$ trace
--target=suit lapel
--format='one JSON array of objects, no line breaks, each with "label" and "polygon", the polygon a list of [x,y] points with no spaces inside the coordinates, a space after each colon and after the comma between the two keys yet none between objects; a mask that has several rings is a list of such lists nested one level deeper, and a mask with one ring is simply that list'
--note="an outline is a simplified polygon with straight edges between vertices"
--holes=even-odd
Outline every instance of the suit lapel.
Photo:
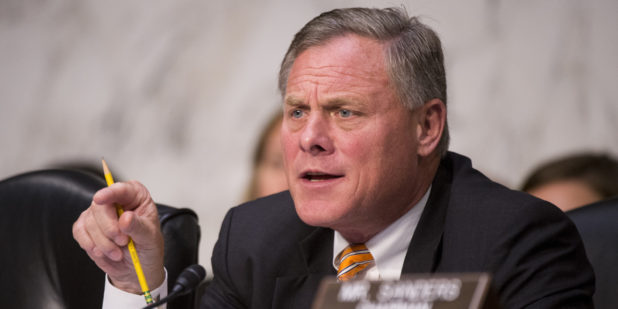
[{"label": "suit lapel", "polygon": [[441,251],[441,244],[447,210],[450,196],[452,177],[452,170],[451,161],[447,158],[443,159],[439,167],[433,182],[431,192],[426,206],[420,219],[408,249],[404,262],[402,274],[411,273],[425,273],[434,272],[438,265]]},{"label": "suit lapel", "polygon": [[333,248],[333,231],[325,228],[317,228],[298,244],[302,261],[297,262],[303,266],[291,272],[283,272],[287,274],[276,279],[276,285],[273,297],[274,301],[273,308],[307,308],[312,303],[321,280],[326,276],[335,276],[336,274],[332,266]]},{"label": "suit lapel", "polygon": [[310,273],[330,273],[334,270],[332,266],[333,250],[333,241],[334,237],[333,230],[326,228],[317,228],[299,243],[302,257],[306,264],[307,268]]}]

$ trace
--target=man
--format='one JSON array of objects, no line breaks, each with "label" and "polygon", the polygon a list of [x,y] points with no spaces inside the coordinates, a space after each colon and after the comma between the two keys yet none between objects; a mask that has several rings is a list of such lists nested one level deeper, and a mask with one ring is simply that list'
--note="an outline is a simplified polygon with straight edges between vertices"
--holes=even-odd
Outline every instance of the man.
[{"label": "man", "polygon": [[[360,249],[367,258],[354,271],[340,270],[340,277],[353,276],[368,278],[397,279],[402,273],[427,272],[492,272],[493,286],[502,304],[508,308],[591,307],[594,278],[576,229],[557,208],[525,194],[512,191],[492,182],[472,168],[469,159],[447,151],[448,133],[446,122],[446,85],[440,41],[433,31],[400,9],[356,9],[332,10],[318,16],[297,33],[282,63],[279,84],[283,96],[284,110],[281,138],[289,190],[231,209],[224,220],[212,259],[214,278],[202,298],[202,308],[309,308],[321,278],[337,275],[337,267],[346,262],[339,252]],[[109,277],[108,295],[122,290],[138,294],[139,290],[126,249],[127,235],[133,237],[149,281],[156,287],[164,282],[161,243],[154,206],[146,189],[137,182],[114,185],[97,193],[89,210],[85,211],[74,226],[74,237]],[[117,220],[114,214],[113,203],[121,203],[129,210]]]}]

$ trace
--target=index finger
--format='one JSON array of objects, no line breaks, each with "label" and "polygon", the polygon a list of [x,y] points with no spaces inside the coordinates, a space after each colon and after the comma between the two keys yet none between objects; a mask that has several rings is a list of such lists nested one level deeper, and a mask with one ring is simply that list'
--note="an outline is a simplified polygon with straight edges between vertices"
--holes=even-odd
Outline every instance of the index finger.
[{"label": "index finger", "polygon": [[141,206],[146,205],[152,201],[146,188],[140,183],[136,181],[130,181],[128,182],[122,182],[116,183],[110,186],[97,191],[93,197],[93,201],[97,204],[102,205],[108,205],[119,204],[126,210],[133,210]]}]

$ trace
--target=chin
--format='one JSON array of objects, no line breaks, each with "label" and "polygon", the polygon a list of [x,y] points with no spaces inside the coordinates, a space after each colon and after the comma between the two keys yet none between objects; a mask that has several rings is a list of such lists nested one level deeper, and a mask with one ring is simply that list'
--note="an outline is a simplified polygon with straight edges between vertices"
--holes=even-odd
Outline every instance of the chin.
[{"label": "chin", "polygon": [[332,212],[333,205],[327,202],[319,202],[313,201],[311,202],[301,202],[296,204],[296,211],[301,220],[306,224],[311,226],[328,227],[326,228],[333,226],[333,223],[337,221],[337,218],[339,218],[339,214]]}]

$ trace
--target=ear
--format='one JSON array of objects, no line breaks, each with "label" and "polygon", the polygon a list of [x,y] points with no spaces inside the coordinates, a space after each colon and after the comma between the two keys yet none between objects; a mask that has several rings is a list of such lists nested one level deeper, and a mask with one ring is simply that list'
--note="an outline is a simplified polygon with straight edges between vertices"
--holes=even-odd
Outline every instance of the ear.
[{"label": "ear", "polygon": [[417,153],[421,156],[427,156],[434,152],[438,145],[443,133],[446,121],[446,105],[439,99],[435,98],[425,103],[422,108],[419,109],[418,119],[417,134],[418,144],[419,142]]}]

